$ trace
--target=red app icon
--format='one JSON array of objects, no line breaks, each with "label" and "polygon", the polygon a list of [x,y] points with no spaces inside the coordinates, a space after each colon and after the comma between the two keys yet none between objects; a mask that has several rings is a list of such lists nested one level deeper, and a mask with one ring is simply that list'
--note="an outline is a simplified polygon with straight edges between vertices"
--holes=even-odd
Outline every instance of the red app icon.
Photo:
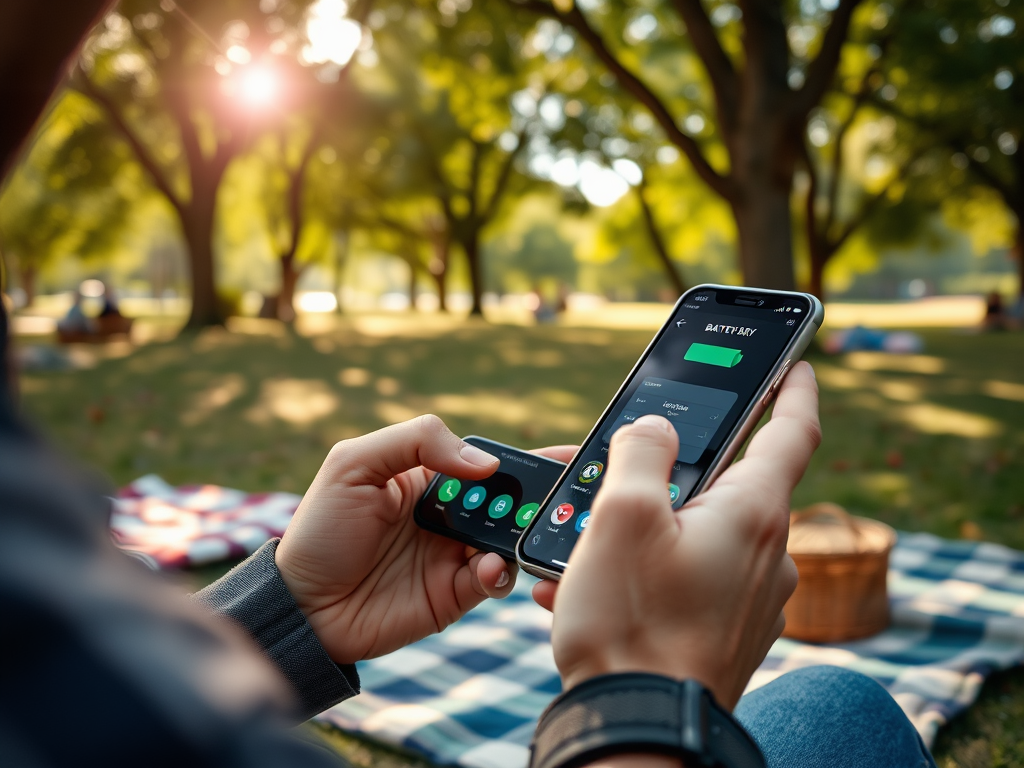
[{"label": "red app icon", "polygon": [[558,525],[565,523],[573,515],[574,507],[568,503],[564,503],[557,506],[551,513],[551,520],[553,524]]}]

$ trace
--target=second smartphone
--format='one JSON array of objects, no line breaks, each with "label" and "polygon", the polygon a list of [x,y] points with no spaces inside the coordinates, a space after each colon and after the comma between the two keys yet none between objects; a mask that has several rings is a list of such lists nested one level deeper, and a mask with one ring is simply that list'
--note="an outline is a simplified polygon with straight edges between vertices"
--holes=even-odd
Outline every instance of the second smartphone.
[{"label": "second smartphone", "polygon": [[810,294],[708,285],[702,285],[684,294],[603,414],[521,538],[516,551],[517,560],[526,571],[542,578],[559,579],[573,547],[588,525],[591,504],[605,474],[610,437],[616,430],[646,414],[662,415],[673,423],[680,444],[666,492],[675,509],[706,487],[731,462],[769,404],[786,372],[800,357],[823,322],[822,304]]},{"label": "second smartphone", "polygon": [[464,441],[498,458],[500,463],[494,474],[482,480],[466,480],[441,474],[435,476],[415,508],[414,519],[424,529],[455,539],[484,551],[496,552],[509,560],[514,560],[516,543],[539,509],[540,505],[562,473],[566,464],[477,436],[468,436]]}]

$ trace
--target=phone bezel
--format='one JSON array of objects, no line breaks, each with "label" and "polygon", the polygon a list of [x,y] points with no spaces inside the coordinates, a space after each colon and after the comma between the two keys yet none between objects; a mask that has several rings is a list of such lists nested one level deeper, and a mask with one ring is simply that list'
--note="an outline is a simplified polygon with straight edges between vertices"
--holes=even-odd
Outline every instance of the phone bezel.
[{"label": "phone bezel", "polygon": [[[450,538],[473,547],[484,552],[495,552],[513,563],[516,559],[515,546],[511,549],[505,549],[443,525],[438,525],[421,515],[421,508],[424,501],[432,492],[443,473],[437,472],[431,479],[427,487],[416,503],[413,514],[415,523],[421,528],[430,532]],[[488,452],[500,459],[491,448],[501,450],[528,458],[539,463],[546,463],[563,470],[559,477],[563,475],[566,466],[563,462],[476,435],[470,435],[462,438],[463,441]],[[549,493],[544,499],[548,499]]]},{"label": "phone bezel", "polygon": [[[820,328],[824,317],[824,308],[818,298],[808,293],[715,284],[701,284],[685,292],[673,306],[665,322],[653,337],[580,446],[581,450],[590,443],[603,427],[612,410],[662,337],[667,331],[680,306],[696,293],[709,290],[803,298],[810,303],[811,309],[789,343],[782,351],[723,443],[721,448],[686,500],[691,499],[706,489],[733,460],[767,409],[766,397],[773,386],[778,387],[790,367],[799,360]],[[542,579],[559,580],[564,569],[556,570],[548,564],[541,564],[527,558],[522,549],[534,526],[538,525],[543,515],[538,514],[520,537],[515,549],[516,561],[524,571]],[[566,480],[579,452],[578,450],[541,504],[541,510],[547,506],[555,492]]]}]

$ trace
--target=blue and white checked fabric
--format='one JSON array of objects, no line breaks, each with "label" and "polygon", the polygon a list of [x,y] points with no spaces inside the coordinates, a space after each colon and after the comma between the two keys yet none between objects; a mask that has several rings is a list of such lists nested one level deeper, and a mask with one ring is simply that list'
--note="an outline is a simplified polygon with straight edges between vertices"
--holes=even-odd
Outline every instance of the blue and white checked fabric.
[{"label": "blue and white checked fabric", "polygon": [[[507,600],[485,602],[447,630],[387,656],[358,665],[364,692],[322,714],[320,719],[343,729],[419,752],[435,763],[481,768],[524,768],[536,719],[560,689],[550,644],[550,615],[532,603],[529,592],[532,581],[524,576]],[[812,645],[785,639],[777,641],[747,690],[760,687],[792,668],[830,663],[857,670],[878,680],[889,690],[930,745],[939,727],[974,701],[987,674],[1024,662],[1024,553],[997,545],[947,541],[928,534],[902,534],[890,560],[889,587],[894,619],[890,629],[866,640],[834,645]]]}]

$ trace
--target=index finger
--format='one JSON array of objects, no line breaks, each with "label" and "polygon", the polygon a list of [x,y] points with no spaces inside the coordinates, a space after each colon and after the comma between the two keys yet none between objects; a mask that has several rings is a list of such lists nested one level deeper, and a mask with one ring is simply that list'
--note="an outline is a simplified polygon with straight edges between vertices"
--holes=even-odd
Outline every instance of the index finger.
[{"label": "index finger", "polygon": [[802,476],[814,452],[821,442],[821,431],[818,413],[818,389],[812,368],[807,362],[800,362],[791,371],[782,385],[770,421],[753,437],[742,460],[724,472],[712,488],[733,485],[749,488],[769,483],[774,486],[781,483],[779,491],[790,493]]}]

